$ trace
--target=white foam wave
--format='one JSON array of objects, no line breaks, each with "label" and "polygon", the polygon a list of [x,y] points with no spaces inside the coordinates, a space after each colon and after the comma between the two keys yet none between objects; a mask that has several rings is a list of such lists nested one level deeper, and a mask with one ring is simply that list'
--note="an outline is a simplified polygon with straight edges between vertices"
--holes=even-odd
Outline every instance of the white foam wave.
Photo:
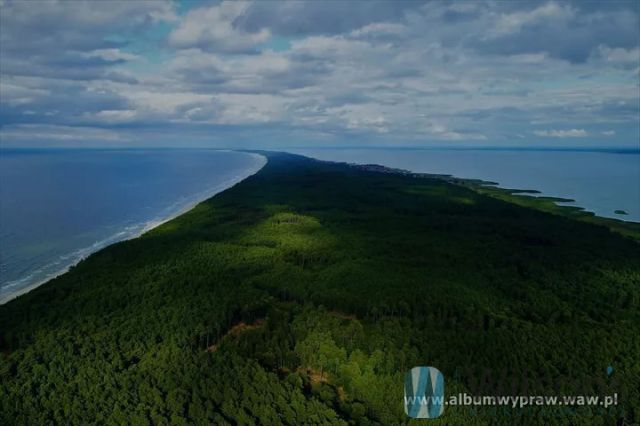
[{"label": "white foam wave", "polygon": [[141,223],[129,225],[115,233],[88,246],[60,256],[56,260],[31,271],[28,275],[4,284],[0,288],[0,305],[5,303],[37,287],[66,272],[73,266],[99,250],[117,242],[133,239],[161,225],[190,210],[201,202],[233,186],[258,172],[268,162],[265,156],[252,153],[245,153],[254,158],[254,163],[241,172],[211,188],[188,197],[184,197],[164,209],[162,213],[150,220]]}]

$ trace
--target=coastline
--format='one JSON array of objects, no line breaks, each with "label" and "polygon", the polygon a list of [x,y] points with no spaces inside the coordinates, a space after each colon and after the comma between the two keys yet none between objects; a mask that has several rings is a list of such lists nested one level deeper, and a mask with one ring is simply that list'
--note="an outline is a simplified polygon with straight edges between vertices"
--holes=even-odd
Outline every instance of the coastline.
[{"label": "coastline", "polygon": [[462,178],[447,174],[420,173],[404,169],[384,166],[377,164],[363,164],[324,160],[317,160],[343,165],[368,172],[394,174],[418,178],[434,179],[471,189],[475,192],[525,207],[586,222],[593,223],[604,226],[615,232],[640,242],[640,222],[620,217],[612,217],[602,216],[576,204],[574,199],[549,196],[537,190],[525,189],[517,189],[505,187],[496,182],[472,178]]},{"label": "coastline", "polygon": [[[144,223],[139,224],[140,228],[128,233],[126,229],[99,241],[90,246],[81,248],[70,254],[65,255],[74,260],[41,279],[0,296],[0,305],[3,305],[64,274],[83,260],[95,253],[113,244],[138,238],[144,234],[176,218],[191,210],[199,204],[234,186],[257,173],[267,164],[268,160],[266,156],[257,153],[244,151],[237,151],[248,155],[261,162],[253,172],[236,176],[193,196],[182,205],[175,210],[171,209],[173,205],[166,208],[171,211],[161,218],[154,218]],[[8,287],[19,284],[23,278],[8,283]]]},{"label": "coastline", "polygon": [[[538,190],[537,194],[520,194],[541,197],[556,198],[563,206],[581,208],[603,218],[640,224],[640,211],[636,200],[640,200],[640,192],[632,190],[633,186],[625,183],[637,181],[640,171],[637,165],[639,151],[630,151],[623,156],[617,151],[600,152],[591,150],[580,151],[574,155],[570,152],[539,150],[531,150],[522,155],[520,150],[440,149],[425,150],[395,149],[332,149],[300,148],[290,152],[322,160],[350,163],[360,165],[377,164],[417,174],[421,173],[445,176],[471,182],[492,182],[501,189],[509,190],[513,188]],[[596,173],[581,172],[595,168],[600,171]],[[616,210],[625,210],[627,215],[619,215]]]},{"label": "coastline", "polygon": [[[540,212],[514,203],[501,202],[445,180],[373,172],[282,153],[264,153],[269,162],[258,174],[143,237],[106,248],[62,276],[0,308],[5,381],[2,416],[10,420],[21,417],[27,404],[41,404],[51,412],[33,411],[29,424],[39,424],[58,414],[60,423],[76,417],[78,424],[90,423],[97,415],[115,423],[126,413],[147,415],[148,410],[173,413],[163,398],[148,402],[149,393],[171,392],[178,382],[185,401],[202,389],[212,390],[204,396],[215,408],[253,393],[265,401],[282,400],[282,413],[290,400],[309,401],[324,410],[306,387],[323,367],[330,373],[317,386],[326,386],[325,409],[351,402],[349,395],[367,395],[367,389],[385,389],[391,377],[401,378],[407,367],[398,362],[383,362],[385,370],[378,370],[380,344],[389,360],[438,359],[442,370],[455,371],[456,366],[468,366],[470,383],[491,359],[504,359],[509,382],[519,379],[520,368],[550,368],[539,360],[561,359],[564,367],[556,378],[582,392],[585,378],[603,363],[599,343],[614,338],[616,372],[635,359],[631,349],[640,331],[637,306],[640,245],[600,226]],[[387,414],[371,419],[382,424],[401,423],[406,416],[401,408],[389,411],[402,397],[402,386],[395,386],[395,394],[383,393],[353,402],[354,407]],[[56,408],[79,395],[96,410],[88,414],[81,405],[73,418]],[[352,365],[354,352],[358,362],[376,373],[364,378]],[[630,407],[635,393],[620,394],[620,409]],[[103,372],[80,389],[76,377],[94,377],[97,365]],[[633,378],[620,374],[620,389],[633,389]],[[345,401],[335,389],[351,381],[356,387],[345,390]],[[230,407],[226,412],[246,414],[251,405]],[[492,412],[477,412],[479,421],[492,422]],[[275,348],[282,348],[284,365],[272,354]],[[112,418],[113,401],[125,403]],[[38,392],[33,393],[33,371],[38,374]],[[541,392],[553,393],[553,384],[544,383]],[[195,410],[186,423],[202,420]],[[523,348],[515,358],[511,347]],[[470,416],[461,411],[459,424]],[[280,420],[276,410],[268,419]],[[213,414],[206,421],[224,419]],[[264,412],[251,412],[257,419]]]},{"label": "coastline", "polygon": [[[384,166],[377,164],[361,164],[304,157],[326,163],[342,164],[353,168],[371,172],[405,175],[417,178],[425,178],[436,179],[470,188],[477,192],[517,204],[544,211],[604,225],[622,234],[638,240],[640,236],[639,223],[623,218],[611,218],[597,215],[578,206],[563,204],[574,202],[574,200],[547,196],[536,190],[507,188],[499,185],[499,183],[480,179],[461,178],[451,175],[414,172],[409,170]],[[223,182],[214,187],[194,196],[184,204],[161,218],[155,218],[143,224],[141,228],[135,230],[127,235],[127,231],[122,231],[91,246],[77,250],[82,253],[77,256],[70,255],[74,260],[61,268],[42,279],[0,297],[0,306],[64,274],[84,259],[106,247],[119,242],[135,239],[189,211],[197,205],[234,186],[251,176],[259,172],[268,162],[267,156],[256,152],[240,150],[236,151],[261,159],[262,163],[255,171],[239,179],[233,178]],[[124,238],[117,238],[122,234]]]}]

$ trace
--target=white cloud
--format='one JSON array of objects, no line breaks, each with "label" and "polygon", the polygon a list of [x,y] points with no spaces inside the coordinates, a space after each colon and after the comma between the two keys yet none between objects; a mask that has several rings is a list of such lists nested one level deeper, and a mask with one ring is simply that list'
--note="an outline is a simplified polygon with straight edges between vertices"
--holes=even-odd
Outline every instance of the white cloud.
[{"label": "white cloud", "polygon": [[[583,8],[579,3],[429,2],[395,10],[395,2],[382,2],[373,6],[341,2],[316,3],[304,2],[228,2],[200,5],[177,17],[172,3],[132,2],[95,5],[79,1],[77,9],[67,2],[42,4],[43,12],[13,2],[3,11],[2,22],[3,61],[1,86],[3,123],[29,120],[60,125],[110,127],[132,134],[156,126],[164,131],[212,133],[221,125],[229,132],[272,131],[277,140],[290,140],[289,134],[321,135],[342,138],[461,141],[486,140],[496,144],[534,137],[567,138],[563,143],[584,143],[592,124],[608,131],[594,131],[590,136],[637,135],[638,77],[637,13],[622,13],[594,5]],[[172,26],[168,33],[147,30],[160,19]]]},{"label": "white cloud", "polygon": [[249,7],[251,3],[236,1],[231,2],[225,1],[218,5],[194,9],[188,12],[185,17],[180,20],[177,27],[169,36],[169,42],[172,46],[180,48],[190,48],[197,47],[204,50],[234,52],[241,51],[246,51],[267,40],[270,36],[269,30],[263,29],[253,32],[244,31],[234,26],[234,21],[240,17]]},{"label": "white cloud", "polygon": [[179,108],[185,106],[201,102],[206,102],[211,101],[213,95],[206,95],[182,91],[160,91],[138,90],[133,90],[122,93],[130,102],[130,103],[138,109],[145,111],[172,116],[177,112]]},{"label": "white cloud", "polygon": [[131,53],[125,52],[120,49],[116,48],[109,48],[107,49],[99,49],[88,52],[83,52],[82,56],[89,58],[99,58],[103,59],[107,61],[128,61],[135,60],[140,58],[140,56]]},{"label": "white cloud", "polygon": [[221,110],[219,116],[214,122],[218,124],[245,124],[270,123],[285,120],[287,116],[286,112],[291,101],[283,97],[264,94],[222,94],[215,97],[215,101],[219,103]]},{"label": "white cloud", "polygon": [[463,132],[450,130],[442,124],[431,121],[427,121],[422,127],[422,131],[430,138],[439,140],[458,141],[485,140],[487,139],[485,135],[471,132]]},{"label": "white cloud", "polygon": [[534,131],[533,133],[537,136],[545,137],[564,138],[577,138],[586,137],[590,134],[583,129],[571,129],[569,130],[550,130]]},{"label": "white cloud", "polygon": [[573,16],[574,12],[569,5],[561,5],[554,2],[550,2],[530,11],[521,11],[501,14],[494,27],[488,30],[491,36],[500,36],[515,33],[519,31],[526,25],[531,25],[544,20],[562,19],[566,19]]},{"label": "white cloud", "polygon": [[126,140],[119,132],[111,130],[99,128],[57,125],[41,124],[14,124],[12,125],[4,126],[0,132],[3,141],[18,140],[23,140],[31,142],[38,141],[50,141],[50,140],[67,142],[102,141],[113,142]]},{"label": "white cloud", "polygon": [[405,25],[397,23],[392,23],[380,22],[366,25],[358,29],[351,32],[351,35],[354,37],[369,36],[388,35],[400,35],[406,33],[408,29]]},{"label": "white cloud", "polygon": [[621,48],[611,48],[605,45],[600,45],[596,51],[594,51],[595,56],[603,59],[604,61],[615,64],[625,64],[636,65],[640,64],[640,48],[637,47],[629,49]]},{"label": "white cloud", "polygon": [[368,42],[346,38],[342,36],[314,36],[292,42],[292,50],[294,54],[305,55],[312,57],[327,59],[351,57],[351,59],[355,59],[354,55],[362,56],[367,53],[383,48],[389,49],[392,46],[386,45],[377,45],[375,46]]},{"label": "white cloud", "polygon": [[8,79],[3,79],[0,83],[0,99],[10,105],[18,105],[31,103],[38,99],[46,96],[50,94],[49,90],[38,88],[33,88],[15,83]]},{"label": "white cloud", "polygon": [[96,118],[108,123],[129,122],[133,120],[137,117],[138,113],[136,110],[104,110],[98,112],[94,114],[87,114],[86,117]]},{"label": "white cloud", "polygon": [[615,136],[616,132],[613,130],[605,130],[607,131],[602,131],[601,134],[605,136]]}]

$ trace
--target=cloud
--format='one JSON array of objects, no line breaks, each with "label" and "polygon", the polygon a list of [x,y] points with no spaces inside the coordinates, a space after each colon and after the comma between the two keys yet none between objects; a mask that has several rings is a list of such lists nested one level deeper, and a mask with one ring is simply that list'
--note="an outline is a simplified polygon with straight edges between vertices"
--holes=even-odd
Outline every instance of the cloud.
[{"label": "cloud", "polygon": [[[468,45],[486,53],[499,54],[512,54],[546,52],[552,57],[576,63],[586,62],[593,50],[600,44],[617,48],[632,48],[636,46],[638,30],[640,25],[637,5],[625,10],[615,7],[608,7],[609,3],[605,4],[588,6],[579,2],[569,3],[549,2],[542,5],[523,2],[522,10],[502,11],[497,10],[480,18],[489,30],[487,35],[481,28],[482,34],[466,38]],[[512,7],[507,4],[503,7]],[[472,27],[471,32],[477,29]]]},{"label": "cloud", "polygon": [[537,136],[545,137],[564,138],[580,138],[587,137],[588,133],[583,129],[571,129],[569,130],[550,130],[534,131],[533,133]]},{"label": "cloud", "polygon": [[360,37],[399,36],[407,32],[407,27],[404,25],[399,23],[379,22],[366,25],[351,32],[350,36],[356,37]]},{"label": "cloud", "polygon": [[41,138],[48,128],[60,140],[68,128],[103,129],[106,140],[120,133],[123,140],[151,144],[160,137],[175,144],[192,139],[210,143],[284,144],[294,140],[298,143],[385,143],[412,144],[447,143],[526,144],[545,143],[539,138],[563,138],[562,144],[596,143],[607,135],[613,143],[630,144],[638,138],[640,48],[639,11],[635,3],[533,2],[207,2],[179,5],[172,2],[51,2],[41,2],[37,8],[26,2],[3,2],[0,30],[2,73],[0,84],[0,125],[3,136],[10,129],[13,140],[26,140],[29,132]]},{"label": "cloud", "polygon": [[501,14],[496,21],[495,27],[489,29],[489,37],[503,36],[520,32],[526,27],[537,25],[551,21],[565,21],[570,19],[575,16],[575,12],[569,4],[561,4],[550,2],[537,7],[535,9]]},{"label": "cloud", "polygon": [[297,37],[315,35],[333,35],[342,34],[374,24],[383,23],[389,28],[388,23],[403,22],[408,12],[419,10],[426,2],[401,0],[395,1],[376,1],[366,2],[357,0],[353,1],[318,2],[313,1],[303,2],[255,2],[240,15],[236,19],[234,23],[237,27],[247,31],[259,31],[263,29],[269,29],[272,33],[292,37]]},{"label": "cloud", "polygon": [[592,52],[591,57],[596,61],[601,60],[607,63],[627,67],[637,68],[640,64],[640,48],[638,47],[626,49],[627,48],[614,48],[604,45],[599,45],[597,49]]},{"label": "cloud", "polygon": [[178,26],[169,36],[169,42],[172,46],[180,48],[199,48],[206,51],[237,52],[244,52],[251,51],[257,45],[267,40],[270,36],[270,31],[264,28],[253,30],[245,30],[236,26],[233,22],[244,14],[251,3],[235,1],[207,7],[203,7],[191,10],[180,22]]},{"label": "cloud", "polygon": [[174,19],[171,3],[161,2],[109,2],[75,1],[71,2],[44,0],[36,3],[30,2],[10,1],[3,3],[0,15],[0,58],[3,76],[15,75],[86,80],[102,78],[118,79],[120,74],[112,72],[113,67],[137,58],[134,54],[121,50],[130,44],[130,39],[161,21]]},{"label": "cloud", "polygon": [[15,124],[3,128],[2,135],[4,141],[22,141],[33,142],[42,141],[71,142],[97,141],[118,142],[125,141],[121,133],[112,130],[90,127],[71,126],[36,124]]},{"label": "cloud", "polygon": [[171,3],[156,1],[152,2],[140,1],[97,2],[82,0],[71,2],[48,0],[42,0],[35,4],[30,2],[8,1],[2,4],[2,12],[0,16],[3,28],[1,35],[4,50],[10,52],[22,51],[24,55],[38,54],[51,50],[59,53],[59,48],[77,51],[84,51],[121,46],[123,41],[108,40],[105,35],[118,34],[129,34],[142,30],[159,21],[174,19]]},{"label": "cloud", "polygon": [[105,61],[110,62],[122,62],[135,60],[140,58],[140,56],[135,54],[129,53],[117,48],[110,48],[106,49],[99,49],[87,52],[80,53],[80,55],[86,58],[99,58]]}]

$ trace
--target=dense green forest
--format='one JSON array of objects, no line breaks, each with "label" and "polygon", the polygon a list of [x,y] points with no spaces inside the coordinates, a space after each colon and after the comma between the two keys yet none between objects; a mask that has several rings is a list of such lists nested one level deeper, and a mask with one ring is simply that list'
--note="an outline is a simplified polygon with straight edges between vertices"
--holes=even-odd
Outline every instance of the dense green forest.
[{"label": "dense green forest", "polygon": [[[139,238],[115,244],[89,257],[60,277],[0,307],[0,425],[78,424],[329,425],[456,424],[636,424],[640,422],[640,244],[606,227],[522,206],[440,179],[383,173],[281,153],[263,153],[270,160],[259,173]],[[619,405],[611,407],[448,407],[437,420],[411,420],[403,414],[403,373],[420,364],[437,367],[445,375],[447,396],[462,392],[480,395],[618,395]]]}]

